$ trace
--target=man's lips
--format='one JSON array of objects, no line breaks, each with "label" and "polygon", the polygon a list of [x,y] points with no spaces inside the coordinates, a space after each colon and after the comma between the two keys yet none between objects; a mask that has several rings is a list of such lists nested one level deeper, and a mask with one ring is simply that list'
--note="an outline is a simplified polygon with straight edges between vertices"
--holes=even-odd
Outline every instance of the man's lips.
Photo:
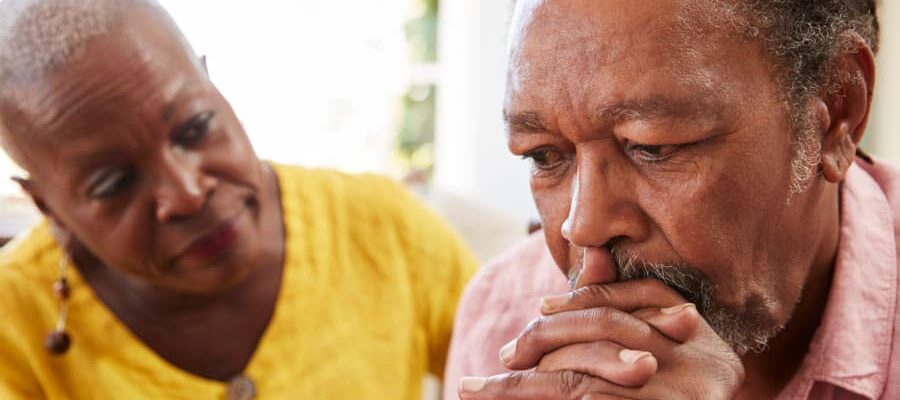
[{"label": "man's lips", "polygon": [[206,234],[196,239],[181,253],[180,258],[184,258],[209,259],[214,258],[233,245],[239,235],[239,214],[225,221]]}]

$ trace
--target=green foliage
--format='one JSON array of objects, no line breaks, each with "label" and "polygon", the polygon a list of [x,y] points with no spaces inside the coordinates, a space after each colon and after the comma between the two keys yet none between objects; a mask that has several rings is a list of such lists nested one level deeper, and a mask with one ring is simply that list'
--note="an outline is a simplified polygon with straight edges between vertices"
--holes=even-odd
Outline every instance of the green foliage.
[{"label": "green foliage", "polygon": [[434,63],[437,59],[437,18],[438,4],[437,0],[410,0],[410,19],[406,21],[405,30],[410,52],[410,61],[413,63]]},{"label": "green foliage", "polygon": [[426,86],[412,86],[401,101],[401,107],[397,137],[397,151],[401,157],[411,160],[422,147],[434,143],[434,103],[436,92],[434,85]]},{"label": "green foliage", "polygon": [[[395,157],[403,174],[408,175],[412,174],[427,175],[431,171],[434,162],[433,155],[435,123],[435,107],[436,87],[433,83],[427,84],[413,84],[402,98],[398,100],[397,133],[395,148]],[[414,64],[433,64],[437,62],[437,24],[438,0],[411,0],[409,18],[405,25],[405,29],[409,52],[409,63]]]}]

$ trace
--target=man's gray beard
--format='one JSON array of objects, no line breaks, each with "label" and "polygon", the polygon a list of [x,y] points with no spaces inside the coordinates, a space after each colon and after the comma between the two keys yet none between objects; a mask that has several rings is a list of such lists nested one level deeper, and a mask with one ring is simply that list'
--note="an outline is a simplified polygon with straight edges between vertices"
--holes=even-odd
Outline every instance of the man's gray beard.
[{"label": "man's gray beard", "polygon": [[697,309],[714,331],[740,355],[750,352],[761,353],[766,350],[768,341],[783,330],[784,325],[776,323],[773,318],[767,311],[762,301],[750,301],[741,309],[735,309],[721,304],[714,299],[715,285],[710,278],[697,269],[686,265],[654,263],[646,262],[613,246],[611,252],[617,271],[617,281],[637,280],[650,278],[660,280],[683,296],[688,301],[696,305]]}]

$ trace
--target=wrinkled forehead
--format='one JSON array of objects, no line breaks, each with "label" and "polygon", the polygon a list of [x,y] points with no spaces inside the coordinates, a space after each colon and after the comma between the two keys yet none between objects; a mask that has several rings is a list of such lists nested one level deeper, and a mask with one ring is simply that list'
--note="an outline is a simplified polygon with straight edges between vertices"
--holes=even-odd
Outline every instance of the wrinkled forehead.
[{"label": "wrinkled forehead", "polygon": [[659,50],[674,46],[680,11],[679,2],[670,0],[656,0],[651,2],[622,0],[519,0],[516,6],[510,34],[510,49],[513,61],[534,66],[556,66],[561,55],[572,61],[590,58],[594,63],[623,57],[625,53],[634,52],[635,47],[653,46]]},{"label": "wrinkled forehead", "polygon": [[[159,117],[164,111],[160,107],[174,97],[176,90],[188,80],[205,81],[205,76],[192,53],[179,34],[153,16],[139,9],[127,11],[135,14],[123,17],[123,21],[107,33],[92,39],[81,56],[47,73],[10,83],[0,90],[0,117],[3,123],[4,146],[10,152],[40,151],[47,152],[82,132],[94,133],[106,122],[115,123],[117,119]],[[154,102],[158,98],[163,101]]]},{"label": "wrinkled forehead", "polygon": [[507,96],[521,94],[532,96],[546,95],[548,90],[562,88],[577,93],[579,86],[592,85],[604,87],[648,80],[656,78],[679,85],[686,90],[714,92],[724,86],[709,71],[726,63],[756,54],[738,55],[733,48],[742,41],[739,34],[740,16],[725,0],[665,0],[643,1],[621,0],[518,0],[510,31]]}]

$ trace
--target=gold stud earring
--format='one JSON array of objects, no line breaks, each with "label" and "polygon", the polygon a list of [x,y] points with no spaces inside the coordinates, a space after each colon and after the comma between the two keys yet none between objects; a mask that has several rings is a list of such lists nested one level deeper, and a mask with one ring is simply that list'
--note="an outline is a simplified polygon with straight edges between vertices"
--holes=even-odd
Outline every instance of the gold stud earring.
[{"label": "gold stud earring", "polygon": [[59,313],[55,329],[46,336],[45,343],[46,348],[52,355],[62,355],[68,350],[71,344],[71,339],[66,330],[67,317],[69,302],[71,291],[67,277],[68,261],[68,257],[64,252],[60,259],[59,266],[59,278],[54,282],[52,287],[54,295],[59,303]]}]

